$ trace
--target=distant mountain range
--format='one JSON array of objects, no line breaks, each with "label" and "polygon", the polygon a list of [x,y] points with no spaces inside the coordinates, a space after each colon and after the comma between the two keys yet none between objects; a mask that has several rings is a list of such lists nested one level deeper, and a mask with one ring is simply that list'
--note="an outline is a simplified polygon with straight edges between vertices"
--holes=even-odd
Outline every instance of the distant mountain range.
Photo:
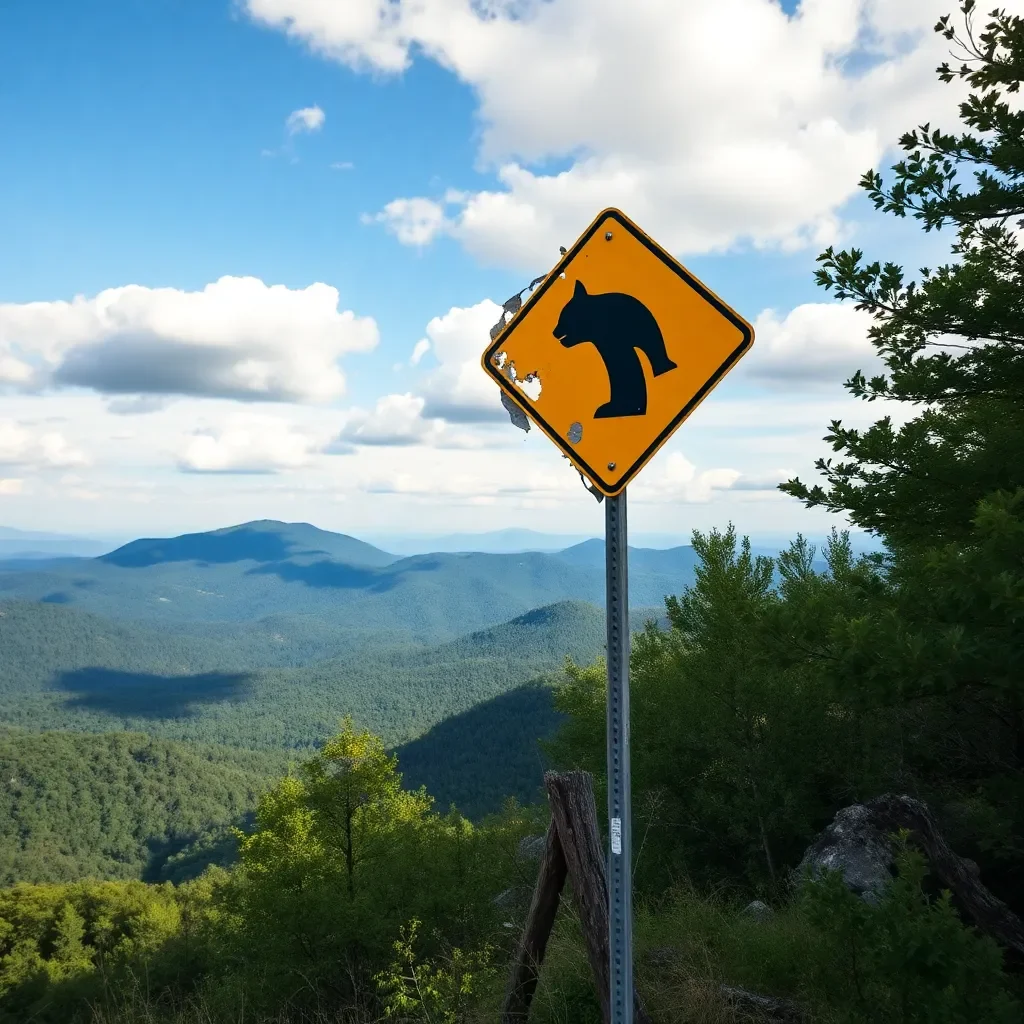
[{"label": "distant mountain range", "polygon": [[108,539],[84,537],[35,531],[25,531],[0,526],[0,559],[36,560],[57,557],[94,557],[111,550],[119,541]]},{"label": "distant mountain range", "polygon": [[[597,535],[545,533],[529,529],[511,528],[502,530],[445,534],[363,534],[361,540],[381,550],[401,556],[442,552],[471,552],[512,554],[530,551],[558,552],[587,540],[598,539]],[[19,530],[0,526],[0,559],[38,559],[58,556],[93,557],[109,552],[125,543],[125,539],[80,536]],[[634,546],[658,549],[686,546],[690,539],[689,533],[632,532],[631,539]],[[762,533],[752,538],[753,546],[760,551],[775,551],[790,544],[792,535]],[[854,531],[850,537],[855,552],[879,550],[878,541],[866,534]],[[825,542],[824,536],[815,536],[808,539],[819,547]],[[225,531],[184,535],[188,537],[211,536]],[[306,524],[286,524],[300,527]]]},{"label": "distant mountain range", "polygon": [[[389,631],[402,640],[436,643],[506,621],[540,606],[570,599],[604,605],[603,540],[590,540],[557,553],[532,552],[508,554],[442,552],[401,558],[345,535],[323,531],[309,525],[261,521],[210,532],[167,539],[139,539],[98,558],[0,566],[0,597],[71,606],[109,618],[175,625],[256,620],[275,615],[305,615],[344,624],[349,630]],[[634,607],[661,607],[667,594],[681,592],[693,579],[694,552],[688,546],[661,552],[632,549],[629,594]]]}]

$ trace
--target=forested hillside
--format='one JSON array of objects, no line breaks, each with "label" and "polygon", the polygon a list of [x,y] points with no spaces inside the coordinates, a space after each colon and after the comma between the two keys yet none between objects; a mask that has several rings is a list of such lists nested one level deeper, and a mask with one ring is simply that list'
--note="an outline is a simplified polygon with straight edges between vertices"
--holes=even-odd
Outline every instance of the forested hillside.
[{"label": "forested hillside", "polygon": [[552,685],[538,682],[517,687],[444,720],[419,737],[397,748],[398,766],[409,788],[425,787],[443,810],[454,804],[464,816],[476,821],[500,809],[506,798],[513,797],[523,804],[532,804],[542,800],[542,772],[552,764],[538,742],[553,735],[565,718],[554,706]]},{"label": "forested hillside", "polygon": [[218,827],[239,824],[274,778],[287,769],[287,756],[276,752],[259,753],[164,741],[133,733],[87,735],[65,732],[32,732],[0,726],[0,883],[76,880],[82,878],[145,878],[156,881],[173,873],[173,858],[189,846],[218,833]]},{"label": "forested hillside", "polygon": [[[0,725],[0,884],[98,879],[180,880],[198,875],[209,863],[231,864],[237,848],[229,827],[244,826],[260,795],[286,770],[292,754],[278,750],[250,751],[229,747],[161,740],[131,732],[90,734],[62,731],[37,732]],[[552,734],[562,718],[553,708],[551,686],[531,683],[452,716],[397,751],[401,770],[413,789],[425,784],[443,809],[453,804],[474,820],[499,810],[511,795],[526,803],[535,801],[544,764],[537,739]]]},{"label": "forested hillside", "polygon": [[[199,638],[130,623],[116,623],[62,606],[14,602],[0,605],[0,720],[23,728],[104,731],[120,728],[172,739],[259,749],[308,748],[330,735],[343,715],[352,713],[393,744],[408,741],[448,717],[560,668],[567,655],[586,661],[600,654],[604,643],[604,616],[598,608],[581,602],[567,602],[532,611],[508,623],[432,647],[394,642],[387,630],[363,637],[344,654],[297,668],[253,667],[263,645],[288,645],[294,638],[257,625],[255,638],[210,635]],[[639,608],[632,615],[637,629],[658,612]],[[277,619],[274,628],[288,628]]]}]

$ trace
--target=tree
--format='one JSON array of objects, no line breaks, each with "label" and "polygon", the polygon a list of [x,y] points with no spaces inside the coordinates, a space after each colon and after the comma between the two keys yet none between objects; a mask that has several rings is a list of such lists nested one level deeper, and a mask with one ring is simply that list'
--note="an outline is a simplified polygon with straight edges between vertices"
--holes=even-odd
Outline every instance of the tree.
[{"label": "tree", "polygon": [[[985,31],[975,38],[973,0],[965,0],[966,39],[959,38],[944,16],[935,29],[964,48],[967,61],[955,72],[945,63],[937,71],[945,82],[964,78],[975,90],[959,108],[963,122],[977,133],[947,134],[926,124],[904,135],[899,144],[910,156],[894,166],[895,183],[886,190],[880,174],[869,170],[860,181],[876,207],[899,217],[914,216],[929,231],[953,224],[958,236],[951,250],[960,260],[934,270],[922,268],[920,283],[905,281],[903,268],[892,262],[864,264],[862,250],[827,251],[819,257],[818,284],[874,316],[870,337],[889,372],[868,379],[859,371],[845,384],[852,394],[868,401],[886,399],[925,408],[897,430],[885,416],[863,433],[833,421],[827,440],[844,461],[818,460],[826,487],[790,480],[780,488],[813,506],[847,513],[855,524],[883,535],[890,544],[933,544],[946,540],[967,541],[974,535],[979,503],[1000,493],[1019,504],[1024,472],[1024,257],[1012,219],[1024,215],[1024,112],[1012,110],[999,88],[1017,94],[1024,71],[1024,20],[995,11]],[[972,168],[977,188],[965,191],[962,171]]]},{"label": "tree", "polygon": [[261,799],[252,834],[239,833],[240,862],[217,905],[224,909],[224,940],[229,959],[246,989],[248,1003],[274,1008],[285,998],[300,1000],[297,990],[314,1005],[322,992],[348,1002],[367,996],[374,968],[385,962],[400,927],[413,917],[424,923],[423,950],[430,957],[451,945],[473,950],[494,925],[498,911],[490,901],[511,883],[512,858],[501,859],[495,854],[514,845],[530,823],[512,811],[484,828],[476,828],[454,810],[443,816],[435,812],[425,790],[404,790],[395,757],[387,754],[380,736],[357,729],[347,717],[338,734]]},{"label": "tree", "polygon": [[399,824],[420,817],[428,811],[432,802],[423,789],[415,793],[403,790],[397,768],[397,756],[387,754],[382,740],[368,731],[356,732],[351,716],[345,716],[341,732],[327,742],[318,754],[304,763],[301,773],[306,785],[306,803],[318,816],[342,851],[344,858],[349,898],[354,899],[355,868],[380,848],[381,841]]},{"label": "tree", "polygon": [[975,29],[975,0],[963,0],[964,32],[961,36],[944,16],[934,28],[959,48],[963,62],[956,71],[945,63],[936,70],[942,81],[965,80],[971,92],[959,109],[965,130],[951,134],[924,124],[899,140],[907,156],[893,167],[895,181],[887,188],[878,172],[866,172],[861,183],[878,209],[901,218],[911,215],[930,231],[952,226],[954,261],[909,282],[897,263],[864,262],[861,250],[827,251],[819,257],[818,284],[873,315],[870,337],[888,371],[868,379],[859,371],[845,384],[852,394],[866,401],[887,400],[920,410],[897,429],[887,415],[862,432],[833,421],[826,439],[842,460],[819,459],[823,484],[791,480],[780,487],[809,507],[822,506],[883,537],[890,552],[880,563],[884,587],[871,606],[849,619],[833,650],[836,685],[858,693],[863,705],[888,706],[908,726],[907,767],[918,791],[943,805],[948,822],[1008,887],[1004,894],[1019,906],[1024,900],[1018,867],[1024,854],[1024,260],[1020,232],[1024,225],[1024,113],[1007,102],[1024,78],[1024,19],[996,10],[980,33]]}]

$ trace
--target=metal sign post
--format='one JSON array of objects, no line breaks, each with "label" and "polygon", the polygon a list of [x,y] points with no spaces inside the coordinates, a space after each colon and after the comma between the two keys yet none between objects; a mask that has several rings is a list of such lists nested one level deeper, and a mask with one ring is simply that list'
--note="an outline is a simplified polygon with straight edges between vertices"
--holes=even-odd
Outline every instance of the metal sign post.
[{"label": "metal sign post", "polygon": [[609,935],[611,1024],[633,1024],[632,904],[629,680],[630,635],[628,612],[628,566],[626,492],[624,488],[618,495],[605,500],[607,671],[607,769],[610,854],[609,859]]}]

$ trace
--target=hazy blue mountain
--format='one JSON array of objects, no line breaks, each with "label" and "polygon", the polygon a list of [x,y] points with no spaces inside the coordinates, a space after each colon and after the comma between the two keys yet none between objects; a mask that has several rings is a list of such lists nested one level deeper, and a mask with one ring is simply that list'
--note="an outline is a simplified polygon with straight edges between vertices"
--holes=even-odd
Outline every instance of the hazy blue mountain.
[{"label": "hazy blue mountain", "polygon": [[[665,549],[629,547],[628,568],[631,594],[646,594],[662,580],[667,578],[681,581],[674,590],[665,592],[677,594],[686,586],[692,585],[699,559],[691,545]],[[603,539],[592,539],[557,553],[557,557],[576,566],[604,570],[605,562],[605,544]],[[759,546],[751,545],[751,551],[754,556],[778,557],[781,547]],[[820,556],[823,543],[815,544],[816,551],[813,566],[819,572],[827,570],[827,562]],[[776,581],[782,578],[776,574]]]},{"label": "hazy blue mountain", "polygon": [[[694,567],[698,560],[693,548],[689,545],[666,549],[643,548],[630,546],[628,552],[628,568],[631,576],[636,573],[648,575],[682,574],[688,582],[692,582]],[[591,539],[556,553],[558,558],[573,565],[605,570],[605,543],[603,539]]]},{"label": "hazy blue mountain", "polygon": [[[524,529],[507,529],[474,533],[469,532],[445,535],[424,535],[394,534],[366,535],[365,539],[389,551],[402,555],[424,554],[443,551],[514,553],[529,551],[558,552],[590,540],[601,541],[603,530],[589,536],[548,533]],[[663,550],[690,546],[691,533],[653,532],[638,532],[630,531],[630,548]],[[795,529],[792,534],[762,533],[751,535],[752,548],[757,553],[773,555],[790,544],[796,535]],[[876,539],[860,531],[852,531],[851,542],[855,553],[880,550],[881,546]],[[821,549],[828,538],[823,535],[808,536],[809,542]]]},{"label": "hazy blue mountain", "polygon": [[321,530],[307,523],[285,523],[263,520],[203,533],[188,534],[166,539],[141,539],[133,541],[104,556],[99,560],[122,567],[139,568],[174,562],[197,562],[201,564],[214,565],[252,561],[264,563],[284,560],[296,556],[324,556],[354,566],[383,566],[395,561],[395,557],[353,537]]},{"label": "hazy blue mountain", "polygon": [[471,552],[513,554],[532,551],[555,552],[588,539],[586,534],[571,535],[547,533],[526,529],[511,528],[477,533],[458,533],[443,535],[382,535],[373,539],[383,547],[402,555],[428,554],[439,552]]},{"label": "hazy blue mountain", "polygon": [[[73,606],[108,618],[174,625],[252,621],[276,615],[302,615],[355,630],[390,630],[433,644],[512,619],[540,606],[570,599],[604,605],[604,562],[536,552],[518,554],[438,553],[397,559],[356,539],[301,525],[265,522],[166,540],[139,540],[97,559],[0,566],[0,597]],[[692,578],[678,563],[650,557],[651,567],[639,563],[631,574],[631,603],[635,606],[661,606],[666,594],[679,592]]]},{"label": "hazy blue mountain", "polygon": [[0,560],[14,559],[31,560],[61,557],[94,557],[111,550],[116,544],[104,539],[84,537],[36,531],[25,531],[7,527],[0,527]]},{"label": "hazy blue mountain", "polygon": [[73,535],[40,531],[23,530],[0,525],[0,540],[10,540],[18,542],[41,541],[53,542],[62,541],[74,541],[87,539]]}]

